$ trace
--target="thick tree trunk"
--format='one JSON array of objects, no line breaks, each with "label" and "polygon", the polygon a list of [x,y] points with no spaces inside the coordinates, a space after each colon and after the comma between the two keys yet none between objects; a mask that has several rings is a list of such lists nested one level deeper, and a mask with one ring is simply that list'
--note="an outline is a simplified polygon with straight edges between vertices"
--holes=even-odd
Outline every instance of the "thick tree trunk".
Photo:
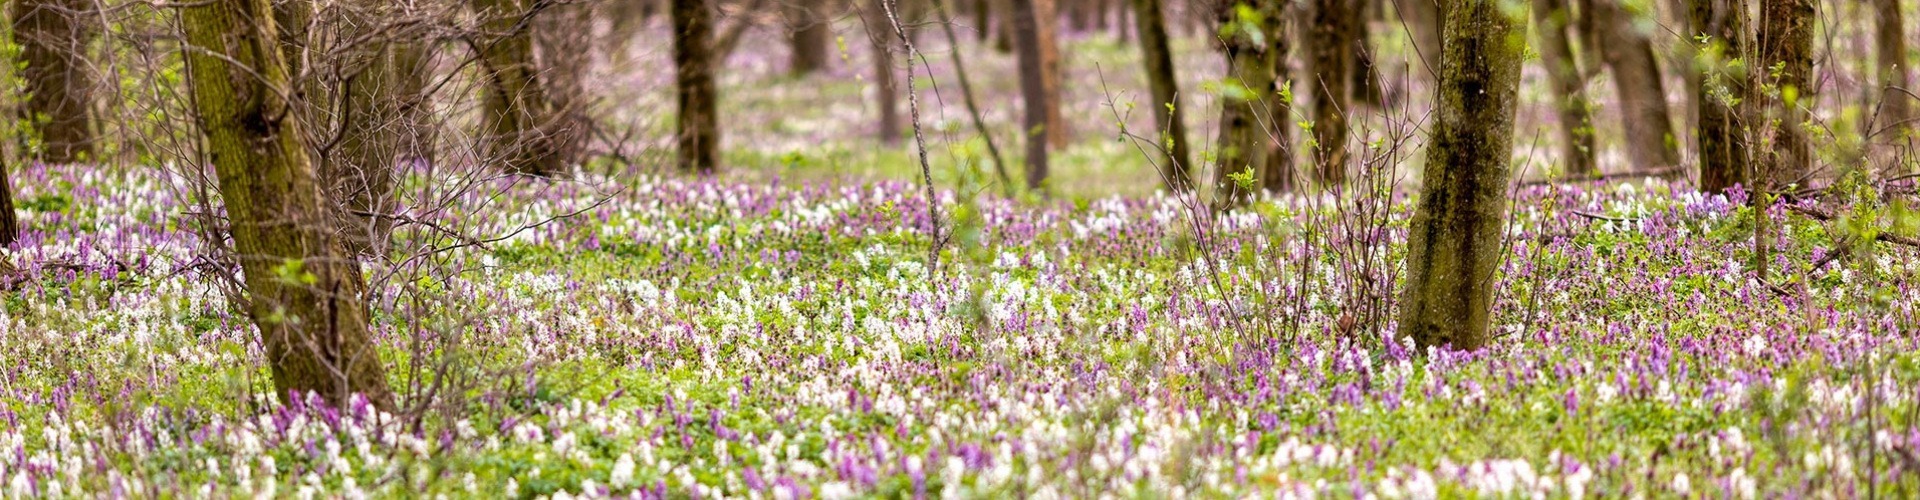
[{"label": "thick tree trunk", "polygon": [[1811,169],[1811,154],[1809,141],[1803,125],[1807,118],[1805,110],[1813,101],[1815,88],[1810,85],[1812,65],[1812,41],[1814,25],[1814,6],[1812,0],[1763,0],[1760,11],[1761,19],[1758,35],[1758,68],[1765,68],[1769,73],[1770,92],[1763,96],[1769,110],[1768,118],[1774,125],[1765,163],[1770,188],[1783,188],[1795,183],[1805,188]]},{"label": "thick tree trunk", "polygon": [[832,42],[832,32],[828,17],[820,12],[821,6],[805,2],[783,1],[783,13],[787,24],[790,49],[790,74],[797,76],[809,75],[826,68],[830,61],[830,46]]},{"label": "thick tree trunk", "polygon": [[673,47],[678,95],[678,110],[677,139],[679,168],[684,171],[706,173],[714,172],[719,166],[718,148],[720,137],[717,120],[717,94],[712,69],[715,64],[710,44],[712,40],[711,11],[705,0],[672,0],[671,14],[675,33]]},{"label": "thick tree trunk", "polygon": [[1594,20],[1600,28],[1602,58],[1611,71],[1621,104],[1628,156],[1635,169],[1649,169],[1673,166],[1680,162],[1663,80],[1660,74],[1648,34],[1636,27],[1635,17],[1639,14],[1627,10],[1618,0],[1592,0]]},{"label": "thick tree trunk", "polygon": [[1350,112],[1354,113],[1349,77],[1356,63],[1355,51],[1359,32],[1360,0],[1315,0],[1314,19],[1311,31],[1311,72],[1309,76],[1313,91],[1313,140],[1315,144],[1316,181],[1324,188],[1346,183],[1349,159],[1348,142]]},{"label": "thick tree trunk", "polygon": [[283,394],[314,392],[336,405],[346,404],[351,393],[362,393],[378,407],[391,408],[392,402],[383,367],[369,336],[360,269],[335,238],[307,150],[301,141],[298,121],[289,118],[290,79],[277,42],[277,31],[268,0],[212,0],[179,9],[186,42],[196,50],[184,50],[198,124],[206,139],[202,153],[214,167],[248,294],[250,315],[259,328],[277,391]]},{"label": "thick tree trunk", "polygon": [[10,6],[14,40],[19,46],[19,61],[25,65],[21,75],[28,96],[20,112],[36,134],[41,148],[28,152],[42,161],[53,163],[67,163],[93,158],[92,119],[90,109],[92,84],[87,68],[88,48],[96,33],[89,23],[96,20],[80,19],[94,4],[88,0],[15,0]]},{"label": "thick tree trunk", "polygon": [[1747,67],[1731,65],[1737,59],[1743,59],[1748,46],[1746,0],[1695,0],[1691,10],[1692,38],[1708,40],[1700,48],[1704,58],[1712,61],[1710,70],[1697,79],[1698,85],[1692,90],[1698,118],[1698,157],[1700,190],[1718,194],[1744,182],[1749,172],[1749,120],[1747,114],[1750,78]]},{"label": "thick tree trunk", "polygon": [[1589,102],[1583,80],[1568,39],[1568,28],[1571,10],[1567,8],[1566,0],[1532,0],[1532,16],[1536,32],[1541,63],[1546,69],[1553,91],[1562,141],[1562,160],[1565,164],[1566,173],[1575,176],[1586,176],[1596,173],[1595,147]]},{"label": "thick tree trunk", "polygon": [[5,161],[4,146],[0,146],[0,249],[10,248],[17,239],[19,232],[19,225],[14,203],[10,178],[11,170]]},{"label": "thick tree trunk", "polygon": [[1047,120],[1044,129],[1048,143],[1053,149],[1060,149],[1068,146],[1070,136],[1068,126],[1062,113],[1061,101],[1063,94],[1063,62],[1060,56],[1059,27],[1056,0],[1025,0],[1032,6],[1034,19],[1043,22],[1036,22],[1034,32],[1041,57],[1042,80],[1045,88],[1046,101],[1044,106]]},{"label": "thick tree trunk", "polygon": [[[1280,2],[1275,0],[1254,0],[1247,2],[1222,3],[1216,12],[1219,25],[1219,45],[1228,66],[1228,80],[1224,83],[1215,174],[1214,208],[1225,209],[1245,205],[1265,183],[1273,141],[1269,139],[1266,125],[1271,119],[1268,99],[1278,99],[1274,94],[1276,69],[1272,48],[1285,48],[1285,32],[1275,28],[1282,27]],[[1251,174],[1245,186],[1231,177],[1243,173]]]},{"label": "thick tree trunk", "polygon": [[881,2],[889,0],[868,0],[864,14],[864,22],[872,51],[871,56],[875,78],[875,99],[878,116],[878,138],[883,144],[897,145],[902,139],[902,127],[897,103],[900,92],[897,83],[894,55],[898,42]]},{"label": "thick tree trunk", "polygon": [[993,8],[998,14],[995,24],[993,43],[994,51],[1001,53],[1013,53],[1015,48],[1016,29],[1014,0],[985,0],[993,3]]},{"label": "thick tree trunk", "polygon": [[1476,350],[1489,342],[1491,308],[1497,268],[1501,261],[1516,102],[1525,45],[1519,31],[1522,21],[1504,15],[1501,0],[1459,0],[1448,8],[1442,76],[1437,92],[1438,114],[1428,151],[1423,184],[1409,229],[1409,243],[1398,335],[1411,337],[1419,347],[1445,346],[1463,350]]},{"label": "thick tree trunk", "polygon": [[1882,141],[1905,141],[1914,128],[1908,121],[1912,118],[1914,96],[1907,93],[1917,90],[1911,87],[1911,67],[1908,61],[1902,9],[1899,0],[1874,0],[1877,13],[1875,38],[1878,71],[1881,88],[1879,94],[1883,102],[1876,131],[1888,130],[1880,133]]},{"label": "thick tree trunk", "polygon": [[471,0],[473,8],[487,19],[484,25],[489,37],[482,45],[480,62],[485,88],[484,108],[486,153],[490,160],[499,162],[510,172],[542,176],[555,174],[563,170],[566,159],[561,147],[563,131],[552,101],[541,81],[540,72],[535,64],[532,32],[526,18],[532,11],[535,0]]},{"label": "thick tree trunk", "polygon": [[972,11],[976,41],[983,44],[989,41],[992,36],[993,28],[993,0],[973,0]]},{"label": "thick tree trunk", "polygon": [[1167,189],[1178,192],[1192,189],[1191,159],[1186,128],[1183,117],[1184,109],[1178,105],[1179,91],[1165,20],[1165,8],[1163,0],[1132,0],[1140,36],[1140,45],[1153,100],[1150,104],[1155,117],[1156,137],[1161,139],[1158,145],[1164,149],[1162,157],[1155,162],[1165,166],[1164,179]]},{"label": "thick tree trunk", "polygon": [[1368,19],[1378,16],[1380,7],[1375,0],[1358,0],[1359,10],[1353,14],[1356,18],[1353,24],[1355,31],[1353,39],[1348,42],[1354,46],[1354,64],[1350,76],[1352,80],[1351,87],[1354,102],[1381,109],[1388,104],[1386,92],[1381,88],[1383,80],[1374,61],[1375,56],[1371,38],[1371,24]]},{"label": "thick tree trunk", "polygon": [[1012,0],[1010,7],[1018,52],[1017,56],[1025,115],[1024,129],[1026,138],[1026,184],[1030,190],[1043,191],[1048,175],[1049,130],[1057,113],[1047,75],[1048,61],[1044,45],[1051,42],[1050,27],[1055,18],[1051,14],[1051,0]]}]

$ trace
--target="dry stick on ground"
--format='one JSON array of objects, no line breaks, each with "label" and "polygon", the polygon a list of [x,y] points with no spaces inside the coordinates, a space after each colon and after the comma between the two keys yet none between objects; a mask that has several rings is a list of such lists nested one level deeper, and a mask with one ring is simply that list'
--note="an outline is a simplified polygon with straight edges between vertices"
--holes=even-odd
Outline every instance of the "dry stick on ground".
[{"label": "dry stick on ground", "polygon": [[[1013,197],[1013,184],[1005,168],[1006,163],[985,122],[975,97],[961,54],[959,41],[947,12],[944,0],[933,0],[933,6],[950,46],[952,61],[958,83],[962,92],[963,101],[969,111],[972,123],[983,140],[993,163],[996,176],[1002,187],[1001,191],[1004,196]],[[908,77],[911,78],[911,66]]]},{"label": "dry stick on ground", "polygon": [[906,33],[897,16],[898,0],[882,0],[883,10],[896,35],[903,45],[908,64],[907,78],[905,87],[908,99],[910,117],[920,163],[928,213],[928,226],[931,243],[929,250],[930,276],[938,275],[940,261],[939,256],[945,241],[940,232],[939,201],[933,184],[924,135],[922,130],[912,62],[920,56],[911,37]]}]

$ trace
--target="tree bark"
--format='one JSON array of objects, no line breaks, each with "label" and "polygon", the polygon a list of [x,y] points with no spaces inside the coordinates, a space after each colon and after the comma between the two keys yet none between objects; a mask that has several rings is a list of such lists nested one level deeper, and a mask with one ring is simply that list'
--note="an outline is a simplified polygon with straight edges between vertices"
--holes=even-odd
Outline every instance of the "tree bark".
[{"label": "tree bark", "polygon": [[1155,131],[1160,142],[1157,146],[1164,149],[1155,163],[1165,165],[1164,181],[1168,189],[1177,193],[1192,189],[1191,158],[1183,109],[1179,104],[1179,90],[1165,20],[1165,8],[1163,0],[1133,0],[1143,59],[1150,86],[1156,127]]},{"label": "tree bark", "polygon": [[787,24],[790,49],[790,74],[797,76],[809,75],[826,68],[830,61],[829,53],[832,40],[832,31],[828,18],[819,11],[823,6],[790,0],[782,2],[784,16]]},{"label": "tree bark", "polygon": [[[1223,209],[1241,206],[1249,202],[1260,188],[1265,187],[1272,144],[1265,126],[1273,118],[1269,113],[1269,99],[1275,99],[1276,58],[1272,54],[1274,47],[1284,50],[1286,42],[1281,15],[1280,2],[1273,0],[1248,0],[1220,3],[1215,13],[1219,28],[1219,45],[1228,66],[1228,77],[1222,86],[1222,102],[1215,174],[1214,208]],[[1252,176],[1244,186],[1231,176],[1249,172]]]},{"label": "tree bark", "polygon": [[1014,52],[1015,46],[1015,17],[1013,0],[985,0],[993,3],[993,10],[998,11],[1000,17],[996,20],[994,34],[993,45],[994,51],[1005,54]]},{"label": "tree bark", "polygon": [[471,0],[473,8],[486,19],[484,26],[489,39],[482,41],[480,62],[485,88],[483,104],[486,150],[489,159],[500,162],[510,172],[542,176],[553,175],[563,170],[566,158],[560,149],[563,135],[554,105],[542,83],[539,70],[535,64],[531,20],[537,0]]},{"label": "tree bark", "polygon": [[21,73],[27,96],[20,112],[38,139],[40,148],[26,150],[32,156],[47,163],[67,163],[89,159],[93,156],[92,118],[90,109],[92,84],[87,68],[88,47],[97,33],[82,16],[93,7],[89,0],[15,0],[10,6],[14,41],[19,45],[20,60],[25,66]]},{"label": "tree bark", "polygon": [[1566,166],[1566,173],[1573,176],[1586,177],[1597,173],[1590,101],[1568,38],[1568,27],[1571,10],[1567,8],[1566,0],[1532,0],[1532,16],[1539,43],[1538,50],[1552,86],[1559,123],[1562,146],[1562,158]]},{"label": "tree bark", "polygon": [[1315,146],[1316,180],[1323,188],[1346,183],[1348,162],[1348,117],[1353,111],[1349,76],[1356,64],[1355,52],[1359,28],[1361,3],[1357,0],[1315,0],[1314,20],[1311,31],[1311,59],[1313,99],[1313,139]]},{"label": "tree bark", "polygon": [[1422,188],[1409,229],[1409,243],[1398,335],[1411,337],[1420,348],[1444,346],[1462,350],[1476,350],[1490,341],[1490,318],[1497,268],[1501,261],[1514,123],[1521,63],[1525,47],[1518,29],[1522,23],[1503,14],[1500,0],[1459,0],[1448,7],[1441,81],[1437,90],[1438,118],[1434,126]]},{"label": "tree bark", "polygon": [[895,145],[900,143],[903,131],[898,110],[898,97],[899,93],[893,55],[898,43],[891,29],[891,25],[880,2],[888,0],[867,0],[864,22],[872,51],[871,55],[875,77],[875,99],[878,116],[878,140],[884,144]]},{"label": "tree bark", "polygon": [[1030,190],[1043,191],[1048,175],[1049,139],[1054,117],[1058,116],[1049,79],[1047,51],[1045,45],[1051,43],[1050,26],[1055,19],[1052,15],[1051,0],[1012,0],[1010,7],[1018,52],[1017,56],[1023,100],[1025,105],[1026,167],[1026,185]]},{"label": "tree bark", "polygon": [[1882,110],[1878,112],[1880,124],[1874,130],[1889,130],[1881,140],[1902,141],[1912,134],[1913,126],[1907,121],[1911,119],[1914,96],[1907,93],[1917,91],[1911,87],[1911,72],[1907,57],[1907,46],[1904,29],[1903,14],[1899,0],[1874,0],[1877,13],[1875,38],[1878,70],[1880,75]]},{"label": "tree bark", "polygon": [[1664,86],[1648,35],[1636,27],[1635,17],[1639,14],[1627,10],[1618,0],[1591,0],[1595,21],[1600,28],[1600,51],[1604,61],[1611,71],[1621,104],[1628,157],[1638,170],[1674,166],[1680,161]]},{"label": "tree bark", "polygon": [[720,137],[717,121],[717,92],[712,73],[715,62],[710,45],[712,39],[711,12],[706,0],[672,0],[671,14],[675,34],[673,47],[679,112],[677,126],[678,164],[682,171],[705,173],[715,172],[719,165],[718,148]]},{"label": "tree bark", "polygon": [[316,393],[334,405],[346,405],[350,394],[360,393],[379,408],[393,407],[383,367],[369,336],[360,269],[335,238],[307,150],[300,138],[299,122],[289,116],[291,82],[277,42],[277,30],[268,0],[214,0],[180,8],[180,20],[189,50],[184,50],[198,126],[206,138],[202,152],[216,172],[237,259],[242,268],[251,318],[259,328],[277,391],[284,394]]},{"label": "tree bark", "polygon": [[1750,168],[1749,120],[1745,110],[1748,106],[1750,77],[1743,61],[1748,48],[1746,0],[1695,0],[1691,9],[1692,38],[1708,40],[1700,48],[1702,58],[1711,62],[1709,71],[1703,73],[1693,91],[1698,119],[1698,156],[1700,189],[1707,193],[1722,194],[1745,181]]},{"label": "tree bark", "polygon": [[1814,88],[1810,85],[1814,7],[1812,0],[1763,0],[1760,11],[1761,19],[1758,35],[1758,67],[1768,71],[1771,88],[1763,96],[1769,110],[1769,121],[1775,124],[1765,163],[1769,187],[1782,188],[1796,183],[1804,187],[1811,169],[1811,154],[1809,141],[1803,125],[1807,118],[1805,107],[1814,101]]}]

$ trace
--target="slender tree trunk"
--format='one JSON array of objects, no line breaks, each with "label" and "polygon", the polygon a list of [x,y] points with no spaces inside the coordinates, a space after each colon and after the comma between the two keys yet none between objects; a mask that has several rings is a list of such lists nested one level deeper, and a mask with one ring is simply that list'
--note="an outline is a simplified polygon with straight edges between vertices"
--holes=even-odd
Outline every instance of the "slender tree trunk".
[{"label": "slender tree trunk", "polygon": [[1140,45],[1153,100],[1150,105],[1154,114],[1157,134],[1164,134],[1159,145],[1164,148],[1163,155],[1156,163],[1166,166],[1164,180],[1168,189],[1177,192],[1192,189],[1190,154],[1186,127],[1183,120],[1184,109],[1179,106],[1179,90],[1166,27],[1163,0],[1132,0],[1140,36]]},{"label": "slender tree trunk", "polygon": [[1892,141],[1905,141],[1914,129],[1911,123],[1914,96],[1907,93],[1919,91],[1911,86],[1911,66],[1908,61],[1902,9],[1899,0],[1874,0],[1877,13],[1875,38],[1878,70],[1880,76],[1882,107],[1878,114],[1880,123],[1874,130],[1887,130],[1881,140]]},{"label": "slender tree trunk", "polygon": [[1698,119],[1698,156],[1700,189],[1705,192],[1720,194],[1745,181],[1749,170],[1749,120],[1746,114],[1750,79],[1746,65],[1731,64],[1736,60],[1743,60],[1748,46],[1747,32],[1748,18],[1746,0],[1695,0],[1691,8],[1692,39],[1706,39],[1705,44],[1699,48],[1702,58],[1711,62],[1709,71],[1703,73],[1693,91]]},{"label": "slender tree trunk", "polygon": [[1026,167],[1026,184],[1030,190],[1043,191],[1048,175],[1048,161],[1050,117],[1055,114],[1046,75],[1047,61],[1043,44],[1051,42],[1045,26],[1053,21],[1048,4],[1052,0],[1012,0],[1010,7],[1018,52],[1018,63],[1023,100],[1025,105]]},{"label": "slender tree trunk", "polygon": [[1356,31],[1353,39],[1348,42],[1354,46],[1354,65],[1350,74],[1352,79],[1351,88],[1355,102],[1381,109],[1387,105],[1387,95],[1381,87],[1383,81],[1374,62],[1375,56],[1371,38],[1371,26],[1368,18],[1378,16],[1379,8],[1375,0],[1358,0],[1359,11],[1353,14],[1356,18],[1353,25]]},{"label": "slender tree trunk", "polygon": [[1769,118],[1775,124],[1766,162],[1769,181],[1774,188],[1797,184],[1805,188],[1811,168],[1811,154],[1809,141],[1803,125],[1807,117],[1804,109],[1814,101],[1815,88],[1810,85],[1814,9],[1813,0],[1762,0],[1760,28],[1758,34],[1758,63],[1769,72],[1770,91],[1764,97],[1770,111]]},{"label": "slender tree trunk", "polygon": [[397,65],[400,46],[369,32],[384,12],[380,7],[386,2],[362,1],[346,10],[343,36],[347,39],[371,38],[353,57],[341,59],[365,61],[363,66],[347,66],[343,72],[352,75],[329,84],[345,96],[338,113],[342,128],[338,145],[330,156],[318,160],[321,176],[335,201],[341,240],[352,254],[383,253],[394,220],[389,215],[397,204],[394,198],[395,167],[408,123],[405,96],[407,72],[419,69]]},{"label": "slender tree trunk", "polygon": [[880,2],[888,0],[868,0],[864,22],[872,51],[871,58],[874,64],[876,105],[879,120],[878,139],[886,145],[898,145],[902,136],[902,127],[897,103],[900,90],[897,86],[893,54],[898,42],[891,30],[891,25]]},{"label": "slender tree trunk", "polygon": [[1054,149],[1068,147],[1069,137],[1068,125],[1062,114],[1061,101],[1063,94],[1063,64],[1059,51],[1059,26],[1056,0],[1025,0],[1032,6],[1034,19],[1042,22],[1036,22],[1034,32],[1041,57],[1041,75],[1045,90],[1046,100],[1044,106],[1047,120],[1044,129],[1048,143]]},{"label": "slender tree trunk", "polygon": [[[1262,168],[1262,186],[1268,191],[1277,193],[1294,192],[1300,188],[1300,179],[1296,172],[1294,141],[1296,127],[1290,79],[1289,58],[1294,39],[1291,27],[1294,10],[1291,2],[1281,1],[1273,7],[1274,15],[1269,18],[1265,31],[1270,34],[1266,52],[1272,72],[1272,84],[1262,90],[1265,94],[1263,100],[1266,104],[1262,124],[1266,132],[1267,159]],[[1288,91],[1280,92],[1284,86]]]},{"label": "slender tree trunk", "polygon": [[1409,229],[1409,243],[1398,335],[1411,337],[1419,347],[1445,346],[1462,350],[1476,350],[1488,344],[1496,269],[1501,261],[1516,102],[1525,45],[1519,30],[1523,23],[1504,14],[1501,0],[1459,0],[1448,7],[1441,81],[1437,90],[1438,114],[1428,151],[1423,184]]},{"label": "slender tree trunk", "polygon": [[93,158],[92,116],[90,111],[92,82],[87,69],[88,48],[97,31],[84,19],[75,19],[89,11],[93,4],[90,0],[16,0],[10,4],[14,41],[19,45],[19,58],[25,67],[21,73],[27,96],[20,111],[39,140],[41,148],[27,152],[42,161],[53,163],[66,163]]},{"label": "slender tree trunk", "polygon": [[989,41],[992,36],[993,28],[993,0],[973,0],[972,11],[976,41],[983,44]]},{"label": "slender tree trunk", "polygon": [[1395,3],[1397,12],[1411,35],[1414,49],[1418,58],[1417,63],[1422,65],[1419,71],[1429,76],[1433,81],[1437,81],[1440,64],[1439,60],[1441,53],[1441,33],[1443,21],[1438,2],[1445,0],[1390,0]]},{"label": "slender tree trunk", "polygon": [[1538,39],[1538,50],[1553,90],[1560,128],[1560,136],[1563,147],[1562,158],[1565,163],[1567,173],[1576,176],[1586,176],[1596,173],[1595,148],[1589,103],[1583,80],[1568,39],[1568,27],[1571,10],[1567,8],[1566,0],[1532,0],[1532,15]]},{"label": "slender tree trunk", "polygon": [[957,34],[947,15],[943,0],[932,0],[936,11],[941,17],[940,24],[948,42],[956,80],[973,124],[985,145],[1004,196],[1013,196],[1013,184],[1007,171],[1004,157],[985,121],[967,70]]},{"label": "slender tree trunk", "polygon": [[830,60],[829,54],[832,37],[831,26],[826,16],[819,10],[823,7],[806,2],[784,1],[782,5],[788,29],[788,36],[791,49],[790,58],[790,74],[797,76],[808,75],[826,68]]},{"label": "slender tree trunk", "polygon": [[706,0],[672,0],[671,15],[675,33],[673,50],[676,67],[676,85],[678,92],[678,164],[682,171],[710,173],[719,167],[718,147],[720,138],[717,120],[717,92],[711,71],[715,63],[710,45],[712,37],[711,12]]},{"label": "slender tree trunk", "polygon": [[541,81],[540,72],[534,63],[534,44],[528,16],[532,14],[536,0],[471,0],[473,8],[485,18],[485,28],[489,37],[482,45],[480,63],[486,92],[483,105],[486,151],[489,159],[500,162],[509,172],[545,176],[561,172],[566,160],[559,148],[561,144],[554,106]]},{"label": "slender tree trunk", "polygon": [[9,249],[17,240],[19,233],[19,225],[10,181],[11,170],[7,164],[4,145],[0,145],[0,249]]},{"label": "slender tree trunk", "polygon": [[[1264,125],[1270,120],[1268,99],[1275,99],[1275,59],[1270,53],[1275,44],[1284,48],[1285,32],[1272,28],[1282,26],[1279,2],[1272,0],[1251,0],[1242,2],[1221,3],[1216,12],[1219,25],[1219,45],[1228,66],[1229,77],[1223,86],[1215,178],[1214,206],[1217,210],[1237,207],[1249,202],[1257,189],[1264,187],[1272,142]],[[1244,185],[1231,177],[1242,173],[1251,174]]]},{"label": "slender tree trunk", "polygon": [[1628,158],[1638,170],[1678,165],[1679,155],[1664,86],[1648,35],[1636,27],[1635,13],[1629,11],[1616,0],[1592,0],[1593,12],[1601,32],[1601,54],[1612,74],[1621,103]]},{"label": "slender tree trunk", "polygon": [[1316,181],[1324,188],[1346,183],[1348,160],[1349,113],[1354,113],[1349,77],[1356,63],[1355,53],[1360,21],[1360,4],[1358,0],[1315,0],[1314,20],[1311,31],[1311,82],[1313,91],[1314,107],[1312,132],[1315,145]]},{"label": "slender tree trunk", "polygon": [[1004,54],[1015,52],[1016,26],[1015,16],[1016,17],[1014,0],[985,0],[993,3],[993,10],[999,13],[999,17],[996,19],[993,42],[994,51]]},{"label": "slender tree trunk", "polygon": [[268,0],[213,0],[179,9],[186,43],[196,50],[184,50],[198,125],[206,137],[203,153],[214,168],[248,295],[250,316],[259,328],[277,390],[282,394],[315,392],[335,405],[344,405],[351,393],[362,393],[379,408],[393,407],[383,368],[369,335],[359,266],[332,237],[331,225],[297,121],[289,117],[291,83],[277,43],[277,30]]}]

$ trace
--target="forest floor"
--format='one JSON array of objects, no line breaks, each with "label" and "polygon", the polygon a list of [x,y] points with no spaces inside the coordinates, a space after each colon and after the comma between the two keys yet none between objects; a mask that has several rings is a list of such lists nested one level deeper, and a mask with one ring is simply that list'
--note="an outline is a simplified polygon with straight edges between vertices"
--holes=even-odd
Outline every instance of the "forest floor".
[{"label": "forest floor", "polygon": [[[551,184],[496,180],[487,210],[442,212],[441,226],[495,235],[556,215],[579,213],[484,246],[440,252],[430,268],[374,267],[376,321],[395,387],[414,397],[438,377],[469,381],[459,413],[427,412],[418,423],[385,424],[367,407],[263,406],[268,379],[250,327],[214,284],[231,277],[207,261],[179,186],[146,174],[44,166],[16,172],[28,238],[13,251],[0,338],[0,491],[35,494],[324,492],[328,494],[640,492],[664,495],[793,491],[837,498],[848,494],[1085,495],[1375,492],[1384,496],[1709,494],[1852,495],[1873,479],[1892,491],[1914,492],[1920,354],[1913,335],[1916,257],[1903,247],[1828,259],[1833,228],[1777,210],[1784,227],[1772,265],[1792,282],[1764,285],[1747,272],[1752,215],[1743,203],[1657,183],[1522,188],[1495,307],[1496,346],[1477,353],[1415,353],[1390,333],[1391,282],[1404,246],[1404,202],[1383,225],[1340,229],[1314,198],[1284,198],[1212,223],[1197,241],[1184,203],[1161,195],[1039,204],[943,199],[958,221],[937,273],[926,264],[925,200],[914,183],[750,183],[652,178]],[[401,234],[429,246],[459,243],[414,227]]]}]

